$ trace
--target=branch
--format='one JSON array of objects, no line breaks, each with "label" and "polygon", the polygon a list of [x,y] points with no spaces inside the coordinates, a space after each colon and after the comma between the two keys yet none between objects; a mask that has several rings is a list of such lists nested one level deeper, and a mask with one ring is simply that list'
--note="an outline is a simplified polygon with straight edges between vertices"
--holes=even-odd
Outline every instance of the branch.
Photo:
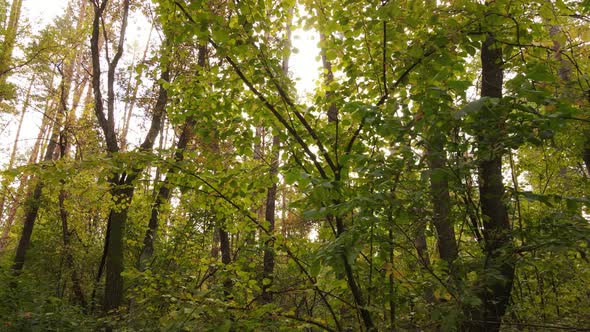
[{"label": "branch", "polygon": [[142,151],[151,150],[154,144],[156,138],[161,128],[165,112],[168,96],[166,88],[164,86],[164,82],[170,82],[170,72],[167,64],[166,67],[161,73],[158,96],[155,107],[154,108],[154,112],[150,127],[143,142],[140,147]]},{"label": "branch", "polygon": [[[428,52],[425,53],[422,57],[418,59],[405,70],[398,78],[391,87],[392,90],[396,89],[406,77],[410,74],[412,70],[416,67],[426,58],[435,53],[435,49],[431,48]],[[345,150],[345,154],[348,155],[351,151],[355,141],[358,137],[364,125],[364,117],[354,133]],[[384,104],[389,96],[389,92],[386,87],[385,93],[379,100],[375,106],[378,107]]]},{"label": "branch", "polygon": [[[303,149],[308,156],[312,161],[322,178],[328,179],[327,175],[323,168],[317,159],[316,155],[312,152],[307,144],[297,132],[278,111],[254,85],[245,75],[233,59],[228,54],[224,58],[231,66],[251,92],[253,92],[263,104],[279,121],[289,132],[295,139]],[[179,7],[183,14],[191,23],[196,25],[197,23],[181,4],[177,1],[173,2]],[[219,47],[211,37],[208,37],[208,42],[218,51]]]},{"label": "branch", "polygon": [[[205,184],[208,187],[214,191],[222,199],[228,203],[238,211],[242,213],[246,218],[250,220],[272,240],[276,242],[276,235],[267,228],[256,218],[252,216],[248,210],[241,207],[209,182],[197,174],[183,169],[179,166],[174,164],[169,167],[178,169],[181,171],[194,177]],[[310,274],[299,259],[289,248],[285,243],[281,243],[280,246],[297,265],[302,273],[304,274],[316,292],[318,292],[331,314],[337,327],[338,331],[342,330],[338,321],[337,316],[321,290],[317,285],[315,278]]]},{"label": "branch", "polygon": [[[122,20],[117,50],[114,56],[112,61],[108,64],[107,83],[107,120],[108,120],[110,129],[114,131],[115,126],[114,121],[114,112],[115,94],[114,89],[115,73],[118,63],[121,58],[123,54],[125,36],[127,25],[130,2],[129,4],[129,0],[123,0],[123,7]],[[106,39],[105,42],[106,45]]]},{"label": "branch", "polygon": [[303,322],[314,325],[327,331],[334,331],[334,330],[327,326],[321,323],[311,320],[303,318],[298,317],[293,315],[285,315],[279,314],[279,316],[280,316],[294,320],[301,321],[299,322]]},{"label": "branch", "polygon": [[293,112],[301,123],[302,123],[308,133],[315,141],[318,146],[318,148],[332,171],[336,174],[337,168],[335,164],[332,160],[315,131],[307,121],[303,115],[298,111],[296,105],[290,99],[285,91],[279,84],[272,74],[269,68],[265,66],[266,71],[269,75],[273,82],[279,94],[285,103],[290,106]]},{"label": "branch", "polygon": [[116,135],[114,135],[114,125],[111,130],[109,126],[109,122],[104,112],[104,104],[101,89],[100,74],[101,76],[100,63],[99,38],[101,17],[106,7],[107,0],[102,1],[99,6],[96,1],[93,1],[94,9],[94,16],[92,25],[91,44],[92,76],[92,86],[94,94],[94,107],[97,120],[104,134],[107,146],[107,150],[111,153],[117,152],[119,149],[117,142]]},{"label": "branch", "polygon": [[41,48],[34,53],[30,58],[19,64],[17,64],[2,71],[0,71],[0,76],[6,75],[8,73],[17,69],[24,67],[28,65],[32,62],[44,51],[49,49],[51,48],[47,47],[45,48]]}]

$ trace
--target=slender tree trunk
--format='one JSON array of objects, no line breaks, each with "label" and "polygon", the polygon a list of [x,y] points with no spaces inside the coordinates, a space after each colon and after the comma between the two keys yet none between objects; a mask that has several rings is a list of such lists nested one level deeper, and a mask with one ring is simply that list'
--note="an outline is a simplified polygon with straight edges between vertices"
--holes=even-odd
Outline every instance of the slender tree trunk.
[{"label": "slender tree trunk", "polygon": [[[49,161],[54,160],[60,156],[55,153],[60,145],[62,134],[61,128],[67,112],[67,103],[72,77],[72,68],[71,61],[66,61],[66,69],[60,73],[62,77],[59,87],[59,98],[56,115],[53,125],[53,129],[45,153],[44,161]],[[17,274],[22,270],[25,260],[26,252],[29,246],[35,221],[40,207],[40,200],[44,182],[38,181],[35,185],[32,195],[27,198],[25,209],[25,215],[23,225],[23,229],[17,249],[12,269]]]},{"label": "slender tree trunk", "polygon": [[[154,205],[151,210],[150,219],[148,223],[148,228],[144,237],[143,245],[139,260],[139,266],[140,270],[144,270],[149,262],[152,258],[154,251],[154,241],[159,225],[159,216],[163,205],[169,202],[172,193],[171,180],[179,170],[174,165],[168,168],[164,181],[158,192]],[[190,116],[182,127],[182,131],[177,143],[176,150],[174,156],[174,163],[181,162],[184,158],[185,151],[194,134],[195,118]],[[201,71],[205,69],[207,54],[207,49],[205,45],[201,45],[198,51],[198,65]]]},{"label": "slender tree trunk", "polygon": [[[273,180],[271,187],[267,191],[265,210],[265,220],[268,224],[268,229],[271,234],[275,233],[276,216],[277,184],[274,179],[278,174],[280,151],[280,140],[278,135],[273,135],[272,142],[269,175]],[[261,298],[261,303],[271,303],[273,298],[272,294],[267,290],[272,286],[275,264],[275,255],[274,240],[271,238],[264,242],[263,269],[263,275],[262,273],[263,282]],[[286,24],[286,41],[289,48],[291,45],[291,31],[293,8],[289,9],[289,18]],[[282,68],[283,73],[286,77],[289,72],[289,54],[283,57]]]},{"label": "slender tree trunk", "polygon": [[[4,251],[8,242],[9,234],[14,222],[19,205],[24,194],[27,189],[27,187],[29,180],[29,176],[22,174],[19,178],[19,185],[14,199],[13,199],[4,224],[4,228],[0,240],[0,252]],[[41,126],[36,140],[31,153],[29,157],[28,164],[35,164],[37,161],[44,137],[49,128],[50,123],[55,123],[52,118],[53,111],[51,109],[51,102],[48,100],[45,106],[45,111]],[[26,197],[30,196],[34,193],[30,191]]]},{"label": "slender tree trunk", "polygon": [[[352,266],[348,260],[345,253],[342,253],[341,258],[344,266],[346,279],[348,287],[352,294],[357,310],[360,314],[364,325],[367,331],[375,331],[374,323],[370,312],[366,306],[366,302],[361,289],[354,274]],[[339,216],[333,218],[336,222],[336,237],[340,237],[346,230],[343,219]]]},{"label": "slender tree trunk", "polygon": [[[501,110],[483,107],[481,120],[488,122],[488,128],[480,133],[477,138],[479,151],[479,185],[480,201],[483,218],[483,235],[485,243],[485,259],[483,275],[480,276],[477,293],[482,302],[481,306],[471,310],[471,320],[465,329],[469,331],[491,331],[495,332],[500,330],[501,320],[508,306],[514,278],[515,266],[511,228],[507,210],[503,201],[505,189],[503,184],[502,163],[503,148],[501,141],[504,134],[504,115]],[[482,46],[481,54],[482,70],[482,78],[481,97],[502,98],[503,76],[502,49],[496,45],[494,34],[490,33]],[[501,278],[491,278],[490,274],[497,274]]]},{"label": "slender tree trunk", "polygon": [[16,41],[20,19],[22,4],[22,0],[13,0],[10,11],[9,20],[4,35],[4,41],[2,46],[0,49],[0,101],[7,99],[12,99],[14,95],[13,87],[6,80],[11,70],[12,55]]},{"label": "slender tree trunk", "polygon": [[77,303],[84,307],[87,305],[84,293],[81,285],[81,281],[76,268],[70,242],[70,232],[68,228],[68,213],[65,207],[65,201],[67,197],[67,192],[63,188],[64,183],[62,181],[62,188],[59,194],[59,202],[60,218],[62,225],[62,237],[64,249],[64,254],[67,267],[71,270],[71,274],[72,286],[75,298]]},{"label": "slender tree trunk", "polygon": [[[124,116],[124,120],[120,137],[121,141],[121,146],[123,150],[126,150],[128,143],[127,139],[129,128],[129,126],[137,98],[139,87],[141,82],[141,78],[138,78],[135,82],[132,88],[131,87],[132,76],[129,80],[130,80],[127,90],[127,94],[129,97],[129,101],[125,105]],[[144,49],[143,55],[141,61],[142,64],[145,63],[149,49],[151,38],[152,33],[154,26],[152,25],[149,32],[147,42]],[[129,91],[131,93],[129,96]]]},{"label": "slender tree trunk", "polygon": [[[32,88],[36,78],[37,77],[33,76],[30,81],[30,82],[25,99],[23,103],[22,109],[11,153],[7,167],[7,169],[12,169],[16,158],[16,154],[18,149],[18,143],[22,126],[26,112],[29,106]],[[3,180],[1,190],[2,188],[2,193],[0,196],[0,225],[3,218],[4,213],[4,208],[6,203],[6,199],[9,194],[9,190],[10,182],[6,180]]]},{"label": "slender tree trunk", "polygon": [[[274,272],[275,262],[274,241],[272,238],[265,241],[264,245],[263,266],[263,284],[261,298],[263,303],[272,303],[272,294],[268,290],[272,283]],[[265,213],[265,219],[268,224],[268,229],[270,233],[274,233],[275,227],[276,210],[275,208],[276,204],[277,184],[273,179],[273,183],[267,191]],[[278,173],[280,146],[280,141],[278,136],[274,134],[273,139],[271,159],[271,165],[269,175],[274,179]],[[267,283],[264,282],[268,279]]]},{"label": "slender tree trunk", "polygon": [[[148,228],[144,237],[142,249],[139,260],[139,266],[140,270],[145,270],[153,256],[154,250],[154,242],[159,226],[159,217],[163,206],[169,202],[172,194],[172,186],[171,182],[173,177],[177,174],[178,170],[175,166],[169,167],[164,180],[158,191],[154,204],[151,210],[150,218],[148,224]],[[194,119],[190,117],[184,125],[180,136],[178,140],[174,157],[174,163],[181,162],[184,158],[184,154],[189,142],[192,139],[194,131]]]},{"label": "slender tree trunk", "polygon": [[[217,223],[215,229],[219,236],[219,249],[221,256],[222,265],[227,266],[232,263],[230,233],[227,231],[226,218],[221,219],[216,221]],[[217,130],[214,130],[212,134],[210,148],[211,146],[211,151],[215,154],[220,155],[221,151],[219,143],[218,134]],[[223,289],[224,295],[227,299],[231,294],[233,283],[231,278],[228,274],[223,281]]]},{"label": "slender tree trunk", "polygon": [[453,262],[458,256],[458,252],[454,228],[453,224],[449,218],[450,206],[450,197],[448,183],[448,176],[445,170],[447,158],[446,157],[446,152],[444,148],[444,137],[439,133],[434,133],[431,137],[430,143],[427,147],[427,157],[430,169],[430,174],[431,192],[433,208],[433,223],[436,229],[437,237],[437,242],[440,258],[445,261],[452,276],[453,272]]},{"label": "slender tree trunk", "polygon": [[389,314],[389,331],[396,331],[396,315],[395,292],[395,281],[393,272],[395,267],[395,248],[393,224],[393,213],[394,212],[390,211],[388,221],[389,226],[388,233],[389,246],[388,251],[388,263],[390,264],[391,270],[389,273],[388,280]]},{"label": "slender tree trunk", "polygon": [[[231,257],[231,245],[229,237],[229,233],[225,229],[224,223],[218,227],[219,238],[221,257],[222,263],[226,266],[230,264],[232,260]],[[224,294],[226,297],[230,296],[233,285],[233,283],[230,277],[226,277],[223,283]]]},{"label": "slender tree trunk", "polygon": [[[330,122],[335,122],[338,126],[338,109],[336,105],[332,100],[334,93],[330,89],[330,84],[334,82],[334,77],[332,69],[332,65],[331,61],[327,58],[326,54],[327,52],[325,48],[321,48],[321,54],[322,64],[324,71],[324,84],[328,89],[325,95],[325,99],[329,104],[327,112],[328,120]],[[320,33],[320,42],[324,45],[326,41],[326,37],[324,33]]]},{"label": "slender tree trunk", "polygon": [[[17,274],[21,271],[24,265],[26,252],[29,246],[35,221],[40,207],[40,201],[43,187],[43,183],[39,180],[35,185],[33,192],[27,199],[25,203],[25,212],[22,233],[17,248],[12,270]],[[61,119],[63,116],[63,111],[61,111],[56,118],[52,132],[45,154],[44,161],[53,161],[55,149],[58,145],[59,134],[61,125]]]},{"label": "slender tree trunk", "polygon": [[[28,160],[28,164],[33,164],[37,162],[43,142],[45,136],[47,132],[51,132],[50,125],[54,123],[54,119],[55,111],[52,106],[52,102],[53,98],[48,98],[44,108],[45,110],[37,137]],[[23,174],[19,178],[19,187],[8,212],[7,218],[4,224],[4,228],[0,242],[0,252],[4,251],[7,244],[10,231],[15,219],[17,210],[26,189],[29,177]],[[50,87],[53,83],[53,75],[50,80]],[[3,217],[0,213],[0,221]]]},{"label": "slender tree trunk", "polygon": [[[425,220],[420,219],[415,221],[416,225],[416,229],[414,239],[414,243],[418,257],[420,261],[420,266],[423,272],[428,273],[432,268],[429,254],[428,247],[425,234],[426,224]],[[432,287],[427,286],[424,293],[424,298],[427,303],[434,303],[435,299]],[[425,213],[422,213],[418,215],[425,215]]]}]

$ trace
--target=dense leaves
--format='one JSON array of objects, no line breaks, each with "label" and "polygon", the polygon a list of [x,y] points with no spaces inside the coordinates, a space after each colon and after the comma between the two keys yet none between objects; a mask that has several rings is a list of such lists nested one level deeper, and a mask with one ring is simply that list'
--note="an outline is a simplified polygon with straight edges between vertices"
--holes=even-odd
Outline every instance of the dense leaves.
[{"label": "dense leaves", "polygon": [[[498,331],[590,328],[588,284],[590,280],[588,213],[590,164],[588,5],[570,1],[296,1],[207,1],[159,0],[151,2],[94,0],[75,4],[36,35],[18,36],[16,46],[26,60],[10,82],[0,73],[0,89],[18,86],[14,98],[3,92],[0,97],[11,108],[23,107],[23,115],[37,108],[45,114],[32,152],[14,145],[11,161],[3,163],[0,226],[0,324],[4,330],[237,331],[344,331],[427,330]],[[291,35],[304,31],[315,36],[318,61],[303,70],[317,71],[317,81],[308,83],[310,94],[297,90],[296,79],[302,69],[288,64],[291,57],[311,51]],[[131,36],[125,22],[137,18],[155,31],[145,47],[127,47]],[[3,55],[1,68],[13,68],[20,61]],[[2,19],[4,42],[14,32]],[[0,14],[6,17],[9,5],[0,0]],[[2,122],[16,115],[2,112]]]}]

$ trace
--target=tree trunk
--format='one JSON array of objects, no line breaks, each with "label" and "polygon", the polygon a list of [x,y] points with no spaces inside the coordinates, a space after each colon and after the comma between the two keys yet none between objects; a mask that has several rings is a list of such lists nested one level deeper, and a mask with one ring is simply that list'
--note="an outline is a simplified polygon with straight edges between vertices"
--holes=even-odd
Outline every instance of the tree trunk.
[{"label": "tree trunk", "polygon": [[[32,87],[36,79],[34,75],[31,79],[24,102],[23,103],[22,109],[11,153],[7,167],[7,169],[12,169],[14,165],[15,160],[18,147],[18,143],[22,126],[26,112],[29,106]],[[9,194],[9,190],[10,182],[5,179],[2,182],[2,193],[0,199],[0,225],[3,218],[4,213],[4,209],[6,202],[6,198]]]},{"label": "tree trunk", "polygon": [[[225,229],[225,225],[222,225],[218,228],[220,244],[220,248],[222,263],[226,266],[231,264],[231,247],[229,237],[229,233]],[[230,296],[233,284],[231,278],[227,275],[223,282],[223,286],[224,294],[226,297]]]},{"label": "tree trunk", "polygon": [[[126,150],[128,143],[127,139],[129,128],[129,126],[134,108],[136,103],[139,87],[141,82],[141,78],[136,79],[134,84],[132,88],[131,85],[132,77],[130,77],[130,81],[127,88],[127,95],[129,97],[129,101],[125,103],[124,118],[120,139],[121,139],[121,146],[122,150]],[[145,63],[149,49],[151,38],[152,33],[154,26],[152,25],[149,32],[147,42],[144,49],[143,55],[141,61],[142,64]],[[133,76],[132,72],[129,76]],[[129,91],[131,94],[129,95]]]},{"label": "tree trunk", "polygon": [[[272,303],[272,293],[267,291],[272,284],[275,262],[274,241],[272,238],[265,241],[264,245],[263,268],[263,275],[262,273],[263,282],[261,298],[263,303]],[[268,229],[270,233],[274,233],[275,225],[275,212],[277,187],[277,183],[273,179],[273,185],[267,190],[265,213],[265,219],[268,224]],[[274,134],[273,139],[270,171],[269,172],[269,176],[273,178],[277,176],[278,172],[280,147],[280,141],[278,136]],[[268,283],[265,283],[265,279],[267,279]]]},{"label": "tree trunk", "polygon": [[[141,173],[144,167],[133,166],[127,171],[112,175],[109,181],[111,186],[110,193],[117,206],[111,210],[109,216],[103,256],[106,256],[106,278],[104,300],[104,312],[115,310],[121,305],[123,298],[123,279],[121,275],[124,268],[124,233],[128,215],[128,210],[133,198],[135,188],[134,181]],[[116,52],[112,59],[108,64],[106,113],[101,90],[101,78],[99,44],[101,22],[109,0],[104,0],[99,3],[94,3],[94,17],[92,27],[91,47],[92,63],[92,81],[94,96],[94,108],[97,119],[105,138],[108,153],[112,155],[120,150],[115,129],[114,113],[115,105],[115,93],[114,89],[115,73],[118,63],[122,56],[130,4],[129,0],[123,0],[122,22]],[[143,152],[150,151],[160,130],[168,97],[167,92],[162,83],[161,83],[150,127],[143,142],[138,149]],[[171,73],[165,64],[160,77],[161,82],[169,82]],[[167,52],[167,43],[164,42],[163,53]]]},{"label": "tree trunk", "polygon": [[[274,179],[278,174],[280,151],[280,140],[278,135],[273,135],[272,142],[270,163],[269,176],[274,180],[271,186],[267,191],[265,210],[265,220],[268,224],[268,229],[271,234],[274,234],[276,221],[276,208],[277,184]],[[262,277],[263,281],[261,299],[261,303],[272,303],[273,294],[268,291],[272,284],[275,265],[275,255],[274,240],[271,238],[264,242],[263,267],[263,272]],[[289,9],[289,18],[286,24],[286,41],[289,48],[291,45],[291,31],[293,8]],[[282,70],[284,75],[288,77],[289,69],[289,54],[283,57]]]},{"label": "tree trunk", "polygon": [[[16,275],[22,270],[25,260],[26,252],[29,246],[35,221],[40,207],[40,200],[44,182],[38,181],[32,193],[27,199],[25,209],[25,213],[22,232],[17,249],[12,269]],[[61,136],[61,128],[67,109],[67,103],[71,81],[71,72],[62,72],[62,77],[59,90],[59,100],[55,120],[52,131],[45,153],[44,161],[49,161],[54,160],[60,156],[55,153],[59,145],[58,141]]]},{"label": "tree trunk", "polygon": [[13,0],[10,11],[9,20],[4,33],[4,41],[2,46],[0,49],[0,101],[7,99],[11,99],[15,97],[15,93],[13,85],[7,82],[6,80],[11,70],[12,55],[16,41],[16,37],[18,32],[18,26],[20,21],[20,17],[22,5],[22,0]]},{"label": "tree trunk", "polygon": [[[481,119],[487,122],[487,128],[478,135],[479,161],[479,183],[480,203],[483,216],[483,235],[485,243],[485,260],[483,274],[479,279],[477,294],[482,302],[481,306],[471,309],[470,316],[471,321],[465,326],[467,331],[499,331],[501,324],[501,320],[508,307],[514,277],[515,267],[511,227],[506,207],[503,202],[504,194],[502,167],[503,146],[501,141],[504,135],[504,115],[501,110],[484,107],[482,111]],[[496,45],[494,35],[490,33],[482,46],[481,54],[482,70],[482,78],[481,97],[502,98],[503,75],[502,60],[502,49]],[[498,274],[501,278],[489,276],[494,274]]]},{"label": "tree trunk", "polygon": [[[7,218],[4,224],[4,229],[2,233],[2,237],[0,239],[0,253],[4,251],[6,247],[12,226],[13,226],[17,211],[26,188],[29,180],[29,176],[22,174],[19,178],[19,185],[15,197],[12,201],[12,203],[8,212]],[[28,164],[33,164],[37,162],[44,136],[49,129],[50,120],[55,120],[51,118],[54,112],[51,109],[51,103],[49,98],[45,106],[45,111],[40,129],[36,140],[28,160]],[[27,196],[34,194],[30,192]],[[53,82],[52,78],[51,82]]]},{"label": "tree trunk", "polygon": [[104,303],[104,308],[105,312],[116,309],[121,305],[123,298],[123,279],[121,275],[124,268],[124,234],[125,226],[128,214],[128,207],[133,197],[134,189],[132,182],[127,182],[126,174],[114,176],[110,183],[115,186],[111,191],[112,197],[123,207],[117,207],[111,210],[108,222],[110,224],[108,238],[106,244],[107,248],[106,263],[106,277]]},{"label": "tree trunk", "polygon": [[430,169],[430,175],[431,191],[433,210],[433,223],[436,229],[437,238],[437,242],[440,258],[445,261],[449,272],[453,275],[453,262],[458,256],[458,252],[453,223],[449,220],[450,204],[450,197],[448,183],[448,176],[445,170],[447,160],[444,141],[444,136],[438,133],[434,133],[431,137],[430,144],[427,145],[427,157]]},{"label": "tree trunk", "polygon": [[[171,198],[172,190],[171,180],[178,171],[177,167],[172,166],[167,169],[166,177],[158,191],[154,204],[151,210],[150,218],[148,224],[148,228],[144,237],[142,249],[139,260],[139,269],[144,271],[154,255],[154,242],[159,226],[159,217],[163,205],[167,204]],[[173,162],[176,163],[181,162],[184,158],[184,154],[189,142],[192,139],[194,131],[194,121],[191,116],[184,125],[180,136],[178,140]]]},{"label": "tree trunk", "polygon": [[[414,243],[418,257],[420,261],[420,268],[424,273],[428,274],[432,269],[428,248],[427,242],[425,234],[426,225],[426,221],[421,219],[415,220],[416,227],[414,239]],[[424,298],[427,303],[434,303],[436,300],[431,286],[427,286],[424,291]],[[418,216],[425,215],[424,211],[416,211],[419,212]]]},{"label": "tree trunk", "polygon": [[64,254],[67,267],[70,269],[73,290],[76,301],[79,304],[83,307],[86,307],[86,301],[79,276],[75,265],[73,253],[71,252],[70,241],[70,233],[68,225],[68,213],[65,207],[65,201],[67,197],[67,192],[63,188],[64,184],[62,180],[62,188],[59,194],[59,205],[60,217],[62,224],[62,237],[64,248]]},{"label": "tree trunk", "polygon": [[[170,184],[171,178],[177,173],[177,169],[174,165],[168,168],[164,181],[158,192],[154,205],[151,210],[150,219],[148,223],[148,228],[144,237],[143,243],[144,245],[141,252],[139,260],[139,269],[144,270],[149,262],[152,258],[154,250],[154,241],[159,225],[159,217],[162,205],[168,203],[171,197],[172,189]],[[177,143],[174,159],[174,163],[181,162],[184,158],[184,154],[187,147],[193,136],[194,132],[195,121],[194,117],[190,116],[182,127],[182,131]],[[198,65],[202,71],[205,69],[207,54],[207,49],[205,45],[199,46],[198,57]]]},{"label": "tree trunk", "polygon": [[[29,246],[35,221],[40,207],[40,201],[44,182],[38,181],[35,186],[33,191],[26,200],[25,205],[25,212],[23,224],[23,228],[16,252],[12,269],[15,274],[19,274],[24,265],[26,252]],[[57,118],[45,154],[44,161],[49,161],[53,160],[55,147],[57,146],[58,134],[60,130],[61,117],[64,113],[60,113]]]}]

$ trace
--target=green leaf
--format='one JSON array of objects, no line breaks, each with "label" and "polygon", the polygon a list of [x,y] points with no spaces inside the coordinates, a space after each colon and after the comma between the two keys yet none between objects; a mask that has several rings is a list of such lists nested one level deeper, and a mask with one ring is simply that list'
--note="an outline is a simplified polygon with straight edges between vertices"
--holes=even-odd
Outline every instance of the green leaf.
[{"label": "green leaf", "polygon": [[471,102],[470,102],[463,107],[457,112],[453,115],[455,119],[460,119],[467,115],[479,112],[484,106],[487,99],[487,98],[484,97]]}]

